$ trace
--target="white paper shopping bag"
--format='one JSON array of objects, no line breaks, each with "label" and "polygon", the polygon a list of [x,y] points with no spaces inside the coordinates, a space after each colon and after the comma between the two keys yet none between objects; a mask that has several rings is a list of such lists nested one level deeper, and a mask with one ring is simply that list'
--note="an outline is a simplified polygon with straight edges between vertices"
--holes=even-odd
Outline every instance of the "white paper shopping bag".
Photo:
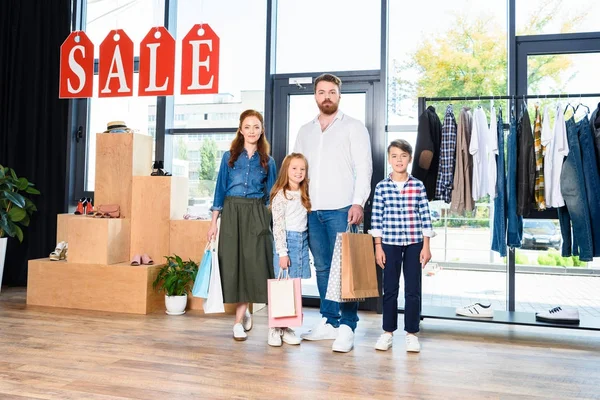
[{"label": "white paper shopping bag", "polygon": [[[223,300],[223,296],[219,266],[218,249],[219,239],[217,234],[214,251],[212,255],[212,265],[207,299],[203,302],[203,308],[205,313],[224,313],[225,311]],[[220,231],[220,217],[217,221],[218,230]]]},{"label": "white paper shopping bag", "polygon": [[288,274],[286,272],[286,278],[282,279],[282,272],[281,270],[278,279],[268,279],[268,286],[269,316],[271,318],[277,318],[292,317],[296,316],[294,281],[290,279]]}]

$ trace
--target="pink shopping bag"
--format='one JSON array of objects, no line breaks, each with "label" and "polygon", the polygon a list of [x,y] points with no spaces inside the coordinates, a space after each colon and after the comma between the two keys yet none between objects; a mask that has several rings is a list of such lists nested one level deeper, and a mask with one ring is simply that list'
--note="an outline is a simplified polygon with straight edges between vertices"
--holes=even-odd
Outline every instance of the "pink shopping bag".
[{"label": "pink shopping bag", "polygon": [[[269,324],[269,328],[290,327],[300,327],[303,323],[302,303],[301,278],[288,279],[293,282],[293,293],[295,309],[295,315],[287,317],[278,317],[280,318],[273,317],[271,305],[279,300],[274,295],[271,286],[274,284],[271,282],[278,282],[280,279],[268,279],[268,304]],[[292,295],[290,292],[288,295]]]}]

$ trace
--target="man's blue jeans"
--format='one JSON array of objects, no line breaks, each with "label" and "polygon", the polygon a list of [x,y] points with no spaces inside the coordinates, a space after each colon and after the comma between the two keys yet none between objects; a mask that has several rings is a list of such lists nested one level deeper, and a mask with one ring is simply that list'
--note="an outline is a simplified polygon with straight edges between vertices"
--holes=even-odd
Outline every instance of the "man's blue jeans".
[{"label": "man's blue jeans", "polygon": [[508,177],[507,182],[507,215],[508,219],[507,230],[507,243],[509,247],[521,247],[522,236],[523,232],[523,217],[517,215],[517,140],[516,121],[513,115],[510,124],[510,129],[507,141],[507,173]]},{"label": "man's blue jeans", "polygon": [[506,179],[504,149],[504,131],[502,113],[500,109],[497,126],[498,147],[497,166],[496,195],[494,199],[494,209],[493,232],[491,249],[498,252],[501,257],[507,256],[507,233],[506,229],[507,221]]},{"label": "man's blue jeans", "polygon": [[350,206],[336,210],[325,210],[313,211],[308,214],[308,224],[309,246],[314,259],[318,289],[320,298],[320,311],[323,317],[327,318],[327,322],[333,326],[338,328],[340,324],[348,325],[354,332],[356,328],[358,320],[358,302],[349,302],[339,303],[325,299],[328,284],[333,253],[337,233],[346,231],[348,224],[348,213]]}]

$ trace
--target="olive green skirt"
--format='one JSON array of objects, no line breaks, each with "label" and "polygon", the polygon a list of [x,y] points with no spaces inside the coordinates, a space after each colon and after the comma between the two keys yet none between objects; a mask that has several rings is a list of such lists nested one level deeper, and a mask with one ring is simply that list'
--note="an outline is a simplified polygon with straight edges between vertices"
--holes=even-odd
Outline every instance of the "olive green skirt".
[{"label": "olive green skirt", "polygon": [[271,215],[269,210],[264,204],[262,199],[255,199],[239,197],[226,197],[221,216],[221,221],[218,254],[223,293],[224,303],[237,303],[244,302],[267,303],[267,279],[273,279],[273,238],[270,226]]}]

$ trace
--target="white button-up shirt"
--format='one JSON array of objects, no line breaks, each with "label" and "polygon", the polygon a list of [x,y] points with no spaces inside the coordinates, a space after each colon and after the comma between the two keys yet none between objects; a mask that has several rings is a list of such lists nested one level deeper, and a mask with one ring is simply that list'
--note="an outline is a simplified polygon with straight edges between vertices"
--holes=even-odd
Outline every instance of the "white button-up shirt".
[{"label": "white button-up shirt", "polygon": [[300,128],[295,145],[294,151],[303,154],[307,158],[309,167],[309,192],[311,200],[312,210],[333,210],[343,208],[352,204],[357,204],[363,207],[368,199],[371,190],[372,158],[369,133],[363,123],[345,114],[338,110],[334,119],[326,129],[322,131],[317,117]]}]

